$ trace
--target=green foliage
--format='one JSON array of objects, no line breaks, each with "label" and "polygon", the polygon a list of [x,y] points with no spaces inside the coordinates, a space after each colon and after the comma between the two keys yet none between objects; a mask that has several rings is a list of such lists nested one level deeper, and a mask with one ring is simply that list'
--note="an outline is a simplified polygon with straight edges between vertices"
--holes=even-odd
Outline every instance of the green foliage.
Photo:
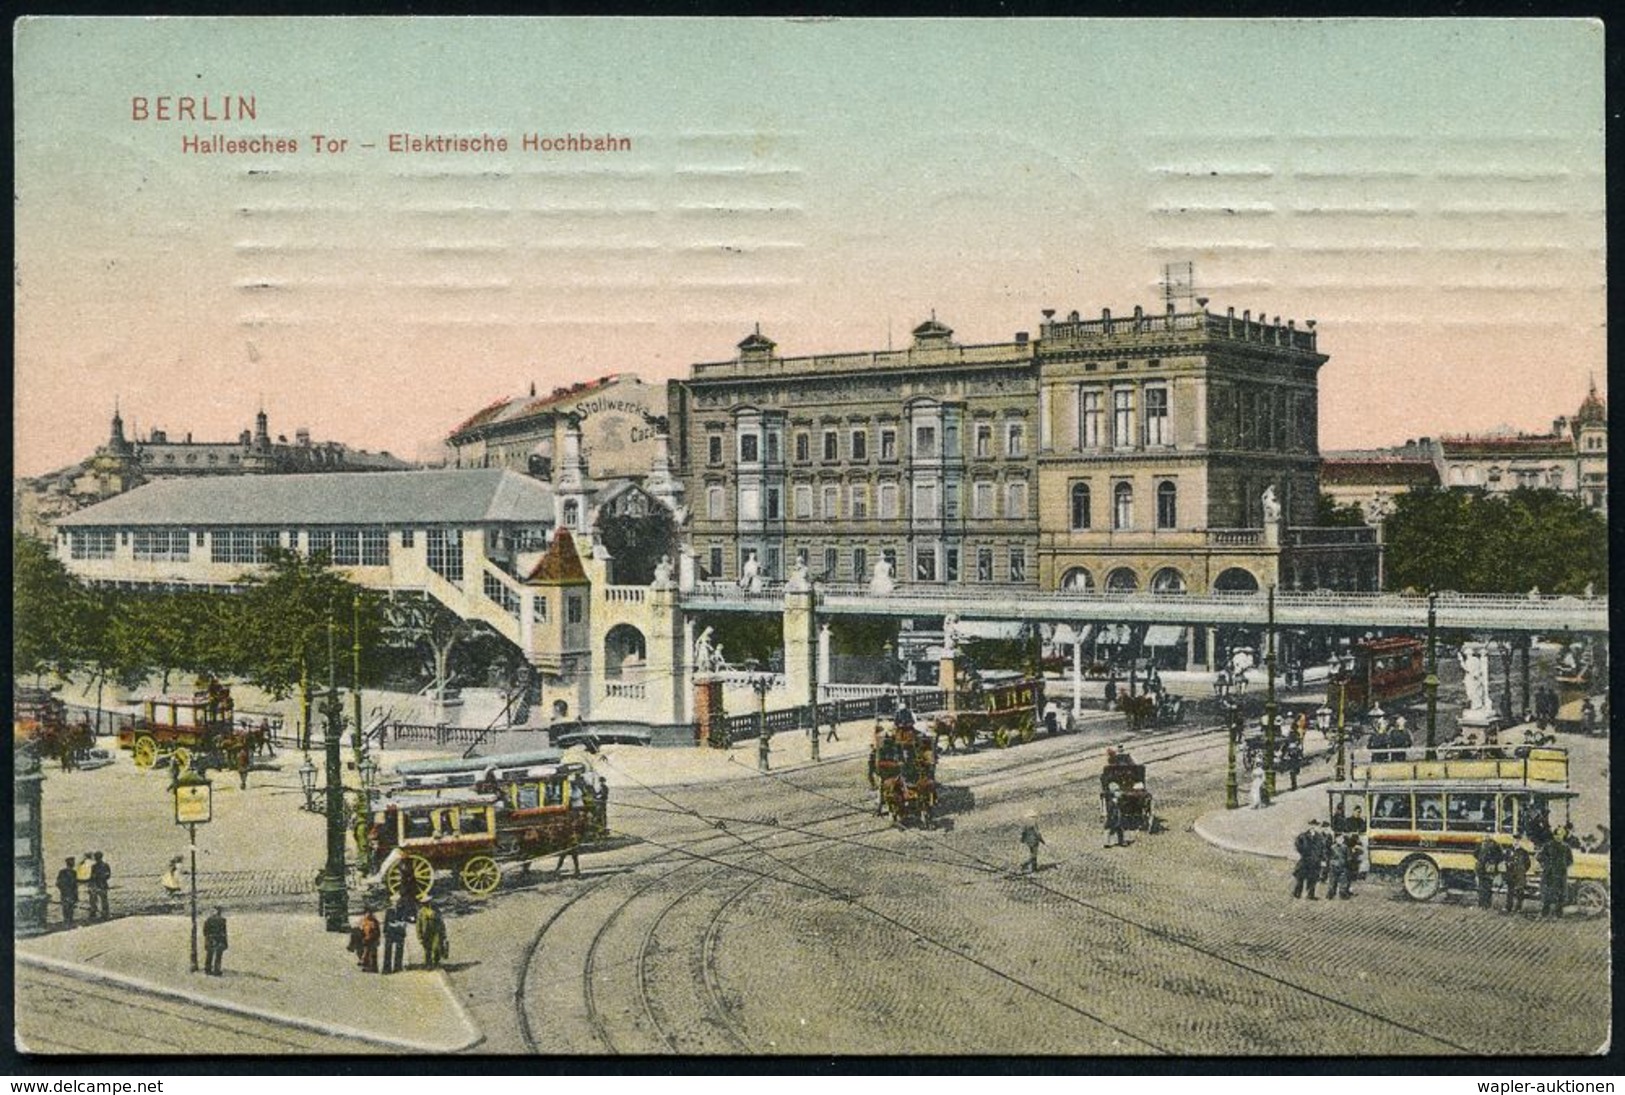
[{"label": "green foliage", "polygon": [[[322,554],[310,558],[288,549],[268,548],[265,553],[266,570],[244,576],[245,591],[239,596],[237,609],[244,624],[232,643],[241,676],[282,699],[293,692],[307,667],[315,681],[325,680],[330,645],[339,680],[347,680],[356,621],[364,654],[383,643],[384,617],[379,601],[330,569]],[[365,663],[362,676],[369,676]]]},{"label": "green foliage", "polygon": [[1398,495],[1394,511],[1384,524],[1386,584],[1390,589],[1445,590],[1467,593],[1523,593],[1536,588],[1547,594],[1582,594],[1589,583],[1598,595],[1608,590],[1608,541],[1606,520],[1573,497],[1555,491],[1523,489],[1504,494],[1431,488]]},{"label": "green foliage", "polygon": [[838,655],[880,655],[888,642],[895,649],[900,628],[898,619],[882,617],[842,617],[831,619],[831,652]]},{"label": "green foliage", "polygon": [[662,505],[657,505],[651,514],[639,516],[607,513],[600,515],[595,526],[597,538],[611,556],[612,582],[618,585],[646,585],[652,582],[655,568],[662,556],[676,557],[676,532],[672,514]]},{"label": "green foliage", "polygon": [[1313,524],[1317,527],[1363,527],[1366,523],[1361,508],[1354,504],[1338,504],[1329,494],[1321,493],[1318,497]]},{"label": "green foliage", "polygon": [[88,637],[95,623],[94,602],[85,586],[51,555],[49,547],[39,540],[19,533],[13,541],[13,673],[16,678],[48,671],[65,675],[84,662],[89,645]]}]

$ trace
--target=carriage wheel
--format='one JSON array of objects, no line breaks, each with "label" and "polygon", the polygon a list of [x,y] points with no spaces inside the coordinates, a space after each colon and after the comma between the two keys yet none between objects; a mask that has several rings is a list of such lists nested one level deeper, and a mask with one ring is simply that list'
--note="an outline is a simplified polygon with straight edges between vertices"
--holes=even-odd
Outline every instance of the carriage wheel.
[{"label": "carriage wheel", "polygon": [[388,872],[385,881],[386,887],[392,899],[399,896],[403,868],[413,876],[416,900],[426,899],[433,885],[434,870],[429,861],[419,855],[409,855]]},{"label": "carriage wheel", "polygon": [[488,856],[480,855],[472,858],[465,862],[460,871],[460,878],[465,888],[477,896],[484,897],[495,891],[500,883],[500,871],[494,859]]},{"label": "carriage wheel", "polygon": [[1416,855],[1405,861],[1401,868],[1403,888],[1409,898],[1419,902],[1428,901],[1438,893],[1441,887],[1441,876],[1437,864],[1426,855]]},{"label": "carriage wheel", "polygon": [[155,740],[152,736],[143,734],[136,738],[132,752],[132,760],[138,768],[147,769],[153,767],[157,761],[158,755],[158,748]]},{"label": "carriage wheel", "polygon": [[1596,917],[1607,911],[1610,900],[1609,891],[1604,885],[1594,880],[1584,880],[1576,888],[1574,903],[1579,914],[1586,917]]},{"label": "carriage wheel", "polygon": [[192,759],[191,751],[183,746],[174,748],[171,754],[171,763],[174,770],[178,773],[184,773],[190,770]]}]

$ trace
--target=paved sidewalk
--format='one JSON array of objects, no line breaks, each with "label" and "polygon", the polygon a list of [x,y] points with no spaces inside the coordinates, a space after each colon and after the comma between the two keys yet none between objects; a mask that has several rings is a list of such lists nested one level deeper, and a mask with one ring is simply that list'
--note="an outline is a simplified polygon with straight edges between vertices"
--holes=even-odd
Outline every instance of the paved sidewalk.
[{"label": "paved sidewalk", "polygon": [[1289,791],[1283,778],[1280,790],[1270,806],[1256,810],[1248,808],[1245,787],[1241,791],[1241,806],[1236,809],[1219,809],[1203,815],[1194,822],[1195,832],[1210,843],[1225,850],[1273,858],[1286,859],[1295,857],[1294,840],[1311,819],[1328,819],[1328,805],[1323,780],[1312,784],[1301,783],[1298,791]]},{"label": "paved sidewalk", "polygon": [[454,994],[444,973],[412,967],[422,957],[414,938],[407,941],[407,969],[389,976],[361,972],[346,948],[347,936],[326,931],[316,914],[233,914],[227,907],[230,941],[220,978],[190,972],[190,919],[185,916],[126,917],[16,941],[16,961],[84,979],[114,984],[139,992],[376,1045],[382,1049],[423,1053],[457,1052],[477,1044],[483,1036]]}]

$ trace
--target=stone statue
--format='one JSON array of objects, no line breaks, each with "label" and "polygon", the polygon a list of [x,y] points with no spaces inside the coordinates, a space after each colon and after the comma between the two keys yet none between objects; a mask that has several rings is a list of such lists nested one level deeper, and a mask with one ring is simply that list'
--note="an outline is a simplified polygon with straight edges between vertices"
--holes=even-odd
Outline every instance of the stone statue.
[{"label": "stone statue", "polygon": [[757,592],[761,590],[760,568],[755,551],[751,551],[742,569],[739,584],[741,588],[748,592]]},{"label": "stone statue", "polygon": [[799,561],[792,567],[785,586],[785,592],[808,592],[811,588],[810,570],[805,562]]},{"label": "stone statue", "polygon": [[953,658],[956,654],[958,616],[950,614],[944,618],[943,627],[943,658]]},{"label": "stone statue", "polygon": [[869,586],[870,592],[874,594],[886,594],[892,592],[895,587],[891,563],[883,556],[875,564]]},{"label": "stone statue", "polygon": [[673,588],[673,566],[669,555],[662,555],[661,560],[655,565],[653,580],[651,584],[651,588],[664,590]]},{"label": "stone statue", "polygon": [[1266,526],[1277,524],[1281,519],[1281,507],[1277,499],[1274,485],[1272,484],[1265,489],[1261,498],[1263,521]]},{"label": "stone statue", "polygon": [[712,644],[713,629],[707,626],[696,640],[693,654],[695,671],[703,673],[714,671],[716,654]]},{"label": "stone statue", "polygon": [[1467,702],[1467,712],[1489,712],[1492,708],[1489,691],[1489,671],[1487,650],[1482,643],[1463,644],[1458,654],[1458,661],[1463,671]]}]

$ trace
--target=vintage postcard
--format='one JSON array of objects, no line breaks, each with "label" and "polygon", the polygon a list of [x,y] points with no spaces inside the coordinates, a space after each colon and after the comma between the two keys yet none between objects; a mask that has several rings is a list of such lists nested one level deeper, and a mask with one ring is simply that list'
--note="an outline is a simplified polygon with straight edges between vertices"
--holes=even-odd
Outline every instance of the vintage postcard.
[{"label": "vintage postcard", "polygon": [[130,1056],[608,1056],[1594,1058],[1612,1039],[1603,26],[1591,20],[988,20],[29,17],[15,23],[14,1048],[27,1069]]}]

